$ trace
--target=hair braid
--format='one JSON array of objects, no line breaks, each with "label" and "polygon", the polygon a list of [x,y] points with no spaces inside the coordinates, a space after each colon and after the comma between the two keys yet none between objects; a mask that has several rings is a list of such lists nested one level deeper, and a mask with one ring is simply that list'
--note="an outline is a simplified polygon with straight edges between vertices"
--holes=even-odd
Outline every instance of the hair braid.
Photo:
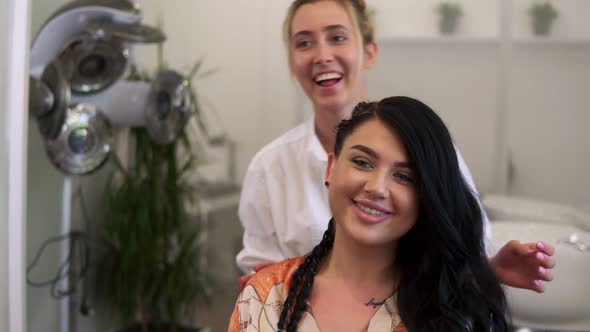
[{"label": "hair braid", "polygon": [[303,313],[307,307],[308,299],[312,289],[315,276],[321,263],[333,247],[335,230],[334,229],[334,222],[332,218],[329,223],[328,228],[324,233],[321,241],[306,258],[305,260],[294,273],[289,290],[288,296],[284,303],[278,324],[279,331],[284,331],[285,326],[287,332],[295,332]]}]

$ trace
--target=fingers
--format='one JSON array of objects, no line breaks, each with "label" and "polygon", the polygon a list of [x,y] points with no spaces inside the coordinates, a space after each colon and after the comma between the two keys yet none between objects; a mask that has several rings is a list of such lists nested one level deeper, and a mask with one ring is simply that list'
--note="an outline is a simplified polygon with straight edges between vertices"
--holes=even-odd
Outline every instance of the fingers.
[{"label": "fingers", "polygon": [[549,256],[553,256],[555,249],[551,244],[544,242],[540,241],[536,243],[535,246],[537,250],[542,252]]},{"label": "fingers", "polygon": [[516,240],[511,240],[505,245],[511,250],[516,253],[522,255],[528,256],[532,256],[534,253],[538,251],[538,250],[535,243],[522,243]]},{"label": "fingers", "polygon": [[544,258],[541,264],[551,265],[551,267],[547,268],[543,266],[538,266],[536,276],[537,279],[534,279],[530,287],[526,287],[535,292],[542,293],[546,290],[543,282],[549,282],[554,279],[554,275],[550,269],[554,264],[553,260],[549,257],[537,251],[537,258],[538,260],[540,255]]},{"label": "fingers", "polygon": [[539,241],[539,242],[528,244],[534,246],[536,250],[536,259],[541,266],[548,269],[551,269],[555,267],[555,261],[552,257],[555,251],[555,249],[551,244],[544,242]]},{"label": "fingers", "polygon": [[545,281],[552,281],[554,277],[553,272],[549,269],[547,269],[541,266],[539,266],[537,271],[537,275],[540,280]]},{"label": "fingers", "polygon": [[554,268],[555,264],[555,260],[551,257],[541,252],[537,252],[535,257],[540,266],[544,267],[545,268],[550,269]]},{"label": "fingers", "polygon": [[528,255],[534,256],[538,263],[545,268],[551,269],[551,268],[555,267],[555,261],[552,257],[555,252],[555,248],[550,244],[545,242],[539,241],[539,242],[523,244],[519,247],[518,251],[523,254]]},{"label": "fingers", "polygon": [[544,284],[539,280],[534,280],[531,287],[528,289],[530,289],[538,293],[543,293],[545,290]]}]

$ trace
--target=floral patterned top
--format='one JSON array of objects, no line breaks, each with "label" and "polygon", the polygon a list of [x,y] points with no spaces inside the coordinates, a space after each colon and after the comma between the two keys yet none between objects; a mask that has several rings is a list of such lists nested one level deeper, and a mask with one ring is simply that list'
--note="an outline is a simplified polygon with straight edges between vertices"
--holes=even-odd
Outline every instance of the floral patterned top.
[{"label": "floral patterned top", "polygon": [[[249,332],[253,331],[268,332],[274,332],[278,330],[277,326],[284,302],[287,297],[292,275],[304,261],[304,257],[296,257],[263,269],[250,278],[246,286],[239,295],[237,302],[229,323],[228,332]],[[406,331],[397,312],[394,296],[388,298],[385,302],[370,320],[367,332],[382,332],[386,331],[399,332]],[[307,332],[320,332],[313,316],[307,310],[303,314],[298,326],[298,331]]]}]

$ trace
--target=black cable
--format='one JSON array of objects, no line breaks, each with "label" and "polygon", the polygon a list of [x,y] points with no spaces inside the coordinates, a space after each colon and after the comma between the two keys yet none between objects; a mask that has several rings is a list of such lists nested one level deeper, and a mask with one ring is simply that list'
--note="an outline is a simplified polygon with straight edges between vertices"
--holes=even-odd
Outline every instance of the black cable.
[{"label": "black cable", "polygon": [[[77,283],[84,278],[88,269],[89,261],[88,237],[86,233],[74,230],[65,234],[53,237],[44,241],[31,263],[27,267],[27,284],[33,287],[40,288],[51,286],[51,294],[53,298],[58,299],[71,295],[75,292]],[[38,263],[41,256],[48,246],[54,243],[62,242],[63,241],[70,241],[68,254],[64,261],[60,263],[57,273],[53,278],[47,280],[39,281],[32,280],[30,273]],[[70,286],[66,289],[59,289],[59,282],[66,277],[70,278]],[[72,270],[72,263],[77,257],[80,268],[79,270]]]},{"label": "black cable", "polygon": [[[74,230],[62,235],[52,237],[44,241],[32,261],[27,267],[26,273],[27,284],[37,288],[50,287],[50,293],[53,298],[58,300],[71,295],[77,291],[77,286],[79,282],[83,281],[88,271],[90,263],[90,255],[89,244],[91,240],[88,235],[89,221],[81,184],[79,185],[72,199],[77,198],[79,199],[82,212],[82,218],[84,225],[84,231]],[[69,248],[67,257],[59,265],[57,272],[54,277],[47,280],[39,281],[32,280],[30,273],[37,265],[41,256],[48,246],[63,241],[69,241]],[[59,282],[65,278],[69,278],[67,289],[59,289]],[[83,290],[83,300],[86,301],[86,293],[85,284],[82,284]],[[77,270],[72,269],[77,266]]]}]

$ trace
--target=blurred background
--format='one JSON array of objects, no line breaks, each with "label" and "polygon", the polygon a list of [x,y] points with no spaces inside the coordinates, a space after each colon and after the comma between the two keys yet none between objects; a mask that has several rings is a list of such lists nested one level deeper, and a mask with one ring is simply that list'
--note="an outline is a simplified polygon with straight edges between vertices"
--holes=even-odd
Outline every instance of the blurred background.
[{"label": "blurred background", "polygon": [[[590,8],[589,0],[554,0],[549,2],[558,13],[547,35],[535,35],[529,8],[541,1],[529,0],[452,1],[460,10],[456,27],[441,33],[440,0],[368,0],[376,25],[379,59],[367,78],[371,100],[393,95],[414,96],[427,103],[440,114],[447,124],[472,173],[481,197],[518,197],[528,202],[548,202],[538,212],[558,206],[590,214],[590,147],[590,24],[587,18]],[[311,115],[311,108],[288,70],[286,54],[281,38],[281,25],[290,0],[167,0],[138,0],[143,23],[160,27],[168,37],[163,46],[163,60],[171,67],[187,73],[198,58],[203,60],[203,67],[214,69],[214,73],[193,83],[202,107],[202,118],[209,129],[198,177],[192,180],[207,192],[194,217],[206,221],[207,264],[217,285],[211,304],[196,308],[192,321],[213,331],[225,331],[236,296],[236,279],[240,274],[233,261],[241,243],[241,227],[237,218],[239,186],[251,158],[264,145]],[[47,158],[41,137],[30,121],[28,134],[27,157],[26,250],[29,263],[46,239],[62,233],[64,175],[54,168]],[[116,331],[119,324],[93,301],[92,291],[88,290],[88,300],[93,309],[93,315],[81,315],[78,309],[82,300],[81,287],[71,303],[53,299],[46,288],[26,287],[26,331]],[[113,166],[107,166],[91,175],[74,180],[84,192],[91,224],[102,221],[102,193]],[[31,0],[30,39],[34,37],[49,16],[69,1],[62,0]],[[59,245],[47,250],[35,271],[38,278],[50,278],[60,263]],[[135,60],[139,67],[153,72],[157,62],[156,45],[135,46]],[[75,207],[71,212],[73,227],[82,223],[84,213]],[[71,314],[64,318],[64,309]]]}]

